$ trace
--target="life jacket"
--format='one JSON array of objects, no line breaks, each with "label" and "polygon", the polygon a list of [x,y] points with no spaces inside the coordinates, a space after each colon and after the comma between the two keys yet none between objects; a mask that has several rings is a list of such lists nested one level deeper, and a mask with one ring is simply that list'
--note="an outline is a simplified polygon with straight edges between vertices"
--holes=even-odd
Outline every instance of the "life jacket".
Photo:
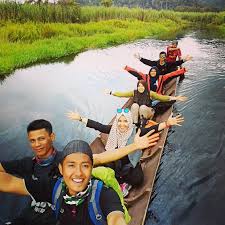
[{"label": "life jacket", "polygon": [[171,50],[168,46],[167,51],[167,59],[166,57],[167,62],[175,62],[177,57],[177,56],[181,56],[181,52],[179,48],[175,50]]},{"label": "life jacket", "polygon": [[[92,179],[92,189],[91,193],[88,198],[88,212],[92,222],[95,225],[107,225],[106,219],[102,212],[100,204],[100,196],[103,185],[105,184],[109,187],[113,188],[116,193],[117,193],[119,197],[124,210],[125,220],[128,223],[131,219],[131,218],[124,204],[123,194],[122,193],[119,185],[115,177],[115,173],[112,169],[104,167],[97,167],[92,170],[92,176],[98,179]],[[52,202],[54,206],[54,208],[56,219],[58,219],[63,199],[62,184],[63,178],[59,178],[61,179],[58,179],[54,187],[52,194]]]},{"label": "life jacket", "polygon": [[152,120],[148,120],[145,126],[145,128],[149,128],[150,127],[158,124],[158,123]]}]

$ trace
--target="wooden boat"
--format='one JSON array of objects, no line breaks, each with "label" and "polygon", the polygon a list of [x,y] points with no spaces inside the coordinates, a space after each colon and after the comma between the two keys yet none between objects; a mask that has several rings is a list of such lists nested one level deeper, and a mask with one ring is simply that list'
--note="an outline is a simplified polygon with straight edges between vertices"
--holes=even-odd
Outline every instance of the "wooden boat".
[{"label": "wooden boat", "polygon": [[[160,138],[157,145],[144,151],[143,155],[141,159],[141,164],[143,169],[144,175],[144,182],[142,186],[138,188],[132,188],[127,198],[125,198],[125,202],[127,203],[128,209],[132,219],[129,225],[143,225],[145,221],[148,206],[150,202],[153,189],[154,183],[160,163],[160,160],[163,152],[163,148],[167,137],[168,129],[167,127],[160,135]],[[99,153],[105,151],[104,147],[107,139],[108,134],[102,134],[94,140],[91,145],[92,151],[95,153]],[[164,88],[164,93],[167,95],[175,95],[176,87],[176,78],[172,79]],[[165,112],[161,115],[156,115],[156,122],[160,122],[164,121],[168,119],[172,112],[172,107]],[[131,107],[133,100],[133,98],[130,98],[123,107]]]}]

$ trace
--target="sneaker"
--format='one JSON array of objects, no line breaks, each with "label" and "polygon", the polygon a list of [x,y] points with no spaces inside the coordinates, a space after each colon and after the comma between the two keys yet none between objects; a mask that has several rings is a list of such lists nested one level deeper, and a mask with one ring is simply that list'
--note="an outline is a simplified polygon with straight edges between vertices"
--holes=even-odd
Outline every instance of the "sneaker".
[{"label": "sneaker", "polygon": [[129,194],[129,190],[133,187],[127,183],[122,183],[121,185],[120,183],[121,190],[123,194],[123,197],[125,197]]}]

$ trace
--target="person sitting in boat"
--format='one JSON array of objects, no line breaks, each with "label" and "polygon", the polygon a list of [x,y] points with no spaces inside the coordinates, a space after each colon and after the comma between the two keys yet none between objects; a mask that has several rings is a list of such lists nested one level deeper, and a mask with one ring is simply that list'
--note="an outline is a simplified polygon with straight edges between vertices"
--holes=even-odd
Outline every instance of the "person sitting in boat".
[{"label": "person sitting in boat", "polygon": [[[168,102],[172,103],[168,105],[167,110],[176,100],[179,101],[185,101],[187,98],[183,96],[174,96],[160,95],[155,92],[151,91],[149,93],[148,89],[147,84],[144,80],[139,80],[137,84],[137,89],[135,90],[130,91],[126,92],[117,92],[107,91],[108,94],[118,97],[127,97],[125,98],[133,97],[133,103],[131,107],[131,110],[133,118],[133,122],[136,124],[141,124],[137,122],[139,122],[139,118],[143,118],[146,120],[152,119],[154,115],[155,111],[152,106],[152,100],[158,100],[161,102]],[[153,107],[158,111],[157,109],[157,105]]]},{"label": "person sitting in boat", "polygon": [[[129,109],[125,108],[126,109],[117,109],[117,113],[115,119],[111,125],[106,125],[84,117],[81,117],[79,113],[71,112],[67,113],[67,117],[72,120],[79,121],[83,122],[87,127],[92,128],[106,134],[109,134],[105,147],[106,152],[110,150],[116,150],[129,144],[132,142],[136,133],[136,126],[134,125],[131,113]],[[139,161],[142,155],[142,151],[139,150],[115,162],[107,165],[115,170],[116,177],[121,185],[122,190],[125,196],[128,192],[130,185],[135,187],[141,185],[144,179],[144,175]],[[139,131],[141,136],[147,133],[152,130],[156,132],[160,131],[169,126],[176,125],[180,125],[183,121],[183,117],[179,116],[172,118],[170,118],[165,122],[146,128],[141,127]]]},{"label": "person sitting in boat", "polygon": [[35,179],[31,176],[28,176],[23,179],[16,177],[6,173],[0,173],[0,191],[4,192],[30,196],[37,201],[46,202],[52,202],[54,207],[55,215],[57,222],[56,224],[67,225],[77,224],[94,225],[106,224],[111,225],[126,225],[124,211],[119,197],[113,189],[105,186],[99,179],[92,179],[93,159],[92,151],[88,143],[80,140],[75,140],[68,143],[60,154],[58,166],[61,176],[43,176],[39,179]]},{"label": "person sitting in boat", "polygon": [[145,74],[134,69],[126,65],[124,69],[130,73],[131,75],[135,76],[138,80],[142,80],[142,79],[146,81],[148,86],[148,91],[153,91],[159,94],[163,94],[163,86],[165,82],[167,79],[183,75],[186,71],[187,72],[186,68],[183,68],[172,72],[164,75],[160,75],[159,72],[158,68],[155,66],[153,66],[150,70],[148,74]]},{"label": "person sitting in boat", "polygon": [[[31,148],[35,154],[35,157],[26,157],[21,159],[5,161],[0,161],[0,173],[7,173],[16,175],[19,177],[24,178],[28,176],[32,176],[36,179],[38,179],[49,174],[53,169],[59,157],[59,151],[56,151],[53,146],[53,142],[55,139],[55,135],[51,123],[48,121],[43,119],[39,119],[31,122],[27,127],[27,138],[30,144]],[[98,154],[94,154],[93,156],[94,166],[99,165],[120,159],[121,158],[138,149],[144,149],[156,145],[159,135],[158,133],[152,134],[153,130],[144,136],[140,137],[140,132],[136,134],[134,141],[131,145],[118,149],[118,151],[109,151]],[[51,205],[50,203],[33,201],[31,205],[25,208],[20,216],[16,219],[12,220],[10,224],[38,224],[55,225],[55,218],[52,212]]]},{"label": "person sitting in boat", "polygon": [[184,58],[181,60],[173,62],[167,62],[166,59],[166,52],[160,52],[159,56],[159,60],[155,61],[152,61],[141,57],[139,53],[136,53],[133,55],[143,63],[152,67],[152,66],[156,66],[159,70],[159,74],[162,75],[164,75],[168,73],[172,72],[176,70],[178,66],[182,65],[183,63],[188,61],[192,59],[192,57],[188,55]]},{"label": "person sitting in boat", "polygon": [[181,53],[181,51],[179,47],[178,46],[178,42],[177,40],[173,40],[171,44],[171,46],[170,44],[167,48],[167,54],[166,61],[169,62],[176,62],[177,58],[179,59],[177,60],[182,60]]}]

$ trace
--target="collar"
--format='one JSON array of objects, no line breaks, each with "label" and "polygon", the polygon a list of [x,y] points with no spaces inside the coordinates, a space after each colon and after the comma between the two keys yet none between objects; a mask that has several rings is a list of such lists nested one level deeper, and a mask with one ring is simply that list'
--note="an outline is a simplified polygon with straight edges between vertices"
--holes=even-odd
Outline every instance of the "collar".
[{"label": "collar", "polygon": [[53,151],[51,155],[47,158],[45,159],[41,159],[37,157],[37,156],[33,158],[34,161],[41,166],[46,167],[44,166],[48,166],[53,163],[54,160],[56,155],[56,151],[54,148]]}]

